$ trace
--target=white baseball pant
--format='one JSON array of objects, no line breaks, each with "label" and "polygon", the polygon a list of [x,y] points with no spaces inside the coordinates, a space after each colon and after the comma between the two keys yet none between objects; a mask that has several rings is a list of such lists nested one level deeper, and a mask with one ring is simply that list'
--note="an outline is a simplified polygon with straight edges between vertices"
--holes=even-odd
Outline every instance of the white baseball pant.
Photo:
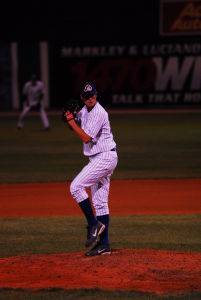
[{"label": "white baseball pant", "polygon": [[[30,110],[31,110],[32,106],[24,105],[23,110],[20,116],[17,126],[21,128],[23,128],[24,124],[24,119]],[[41,103],[40,110],[40,115],[42,123],[44,127],[44,128],[48,128],[49,126],[49,121],[47,117],[47,115],[44,109],[42,104]]]},{"label": "white baseball pant", "polygon": [[86,188],[89,187],[91,188],[91,193],[93,205],[97,216],[105,215],[109,214],[108,199],[109,192],[110,188],[110,178],[117,164],[118,160],[116,151],[108,151],[106,152],[100,153],[89,157],[89,162],[81,171],[75,178],[72,182],[70,186],[70,191],[73,197],[78,203],[88,198],[89,196],[86,191]]}]

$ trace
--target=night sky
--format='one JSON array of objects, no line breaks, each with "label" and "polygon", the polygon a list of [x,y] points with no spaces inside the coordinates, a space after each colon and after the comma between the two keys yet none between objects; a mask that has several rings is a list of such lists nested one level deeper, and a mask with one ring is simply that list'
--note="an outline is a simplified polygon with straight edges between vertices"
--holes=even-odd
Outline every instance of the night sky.
[{"label": "night sky", "polygon": [[45,40],[63,40],[67,39],[72,42],[83,41],[87,42],[94,41],[97,43],[106,42],[110,43],[111,39],[115,42],[128,42],[134,38],[139,39],[143,36],[158,35],[158,18],[159,0],[142,0],[140,1],[129,1],[128,3],[120,4],[109,1],[106,2],[102,1],[85,1],[59,3],[58,1],[49,4],[39,3],[36,1],[27,1],[25,6],[17,2],[9,6],[8,2],[1,7],[0,29],[1,35],[1,41],[22,41]]}]

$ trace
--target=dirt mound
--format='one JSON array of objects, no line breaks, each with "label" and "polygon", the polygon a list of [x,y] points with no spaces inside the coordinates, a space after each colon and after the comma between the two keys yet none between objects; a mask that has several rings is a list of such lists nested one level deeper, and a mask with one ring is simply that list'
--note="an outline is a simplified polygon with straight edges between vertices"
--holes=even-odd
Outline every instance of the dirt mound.
[{"label": "dirt mound", "polygon": [[110,256],[104,256],[88,258],[84,258],[84,252],[77,252],[61,254],[41,255],[32,255],[4,258],[0,259],[0,287],[34,289],[58,287],[66,289],[79,288],[96,288],[113,290],[115,289],[154,292],[159,294],[168,292],[172,293],[185,291],[201,291],[201,253],[187,253],[171,251],[143,250],[114,250]]}]

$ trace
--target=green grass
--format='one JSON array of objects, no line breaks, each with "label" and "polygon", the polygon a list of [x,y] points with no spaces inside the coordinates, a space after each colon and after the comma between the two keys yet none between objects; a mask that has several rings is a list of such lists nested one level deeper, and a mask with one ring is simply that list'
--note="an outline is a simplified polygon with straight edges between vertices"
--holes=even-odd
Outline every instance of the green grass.
[{"label": "green grass", "polygon": [[201,294],[199,293],[190,293],[187,295],[183,294],[177,295],[162,295],[158,296],[154,294],[148,293],[139,292],[131,291],[105,291],[97,289],[93,289],[89,290],[85,289],[73,290],[68,290],[68,291],[60,289],[56,289],[33,291],[26,291],[18,289],[17,290],[7,289],[0,289],[0,300],[73,300],[77,299],[82,300],[89,300],[93,299],[100,300],[118,300],[116,299],[125,300],[131,299],[138,300],[162,300],[160,299],[167,300],[200,300]]},{"label": "green grass", "polygon": [[[0,257],[5,257],[18,255],[35,254],[42,254],[59,253],[79,251],[85,251],[86,225],[84,218],[80,217],[43,217],[45,218],[0,219]],[[201,215],[191,215],[175,216],[169,215],[159,216],[155,215],[151,216],[141,215],[143,216],[117,217],[111,218],[110,233],[110,242],[113,249],[133,248],[138,249],[163,249],[183,251],[197,251],[201,252]]]},{"label": "green grass", "polygon": [[[118,165],[113,175],[113,179],[122,179],[131,178],[135,179],[150,178],[201,178],[201,113],[167,114],[143,114],[130,114],[126,115],[116,114],[110,115],[112,129],[117,146],[119,161]],[[16,131],[17,117],[1,117],[0,122],[1,129],[0,136],[1,143],[0,146],[0,182],[4,183],[21,182],[31,182],[62,181],[71,180],[79,171],[88,160],[82,155],[82,143],[67,127],[61,120],[60,116],[50,116],[51,131],[45,132],[40,122],[39,116],[28,116],[25,122],[25,128],[21,131]]]}]

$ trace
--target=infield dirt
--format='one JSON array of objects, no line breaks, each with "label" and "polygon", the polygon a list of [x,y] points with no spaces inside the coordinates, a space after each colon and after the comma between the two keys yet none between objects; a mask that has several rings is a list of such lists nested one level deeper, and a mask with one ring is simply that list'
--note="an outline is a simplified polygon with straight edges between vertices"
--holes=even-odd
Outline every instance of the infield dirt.
[{"label": "infield dirt", "polygon": [[[115,180],[111,182],[111,188],[109,201],[110,211],[111,215],[124,215],[147,214],[186,214],[201,213],[201,179],[176,179],[172,180]],[[63,182],[61,183],[44,183],[22,184],[0,184],[0,217],[18,217],[41,216],[57,216],[82,215],[78,205],[71,197],[69,189],[70,182]]]}]

